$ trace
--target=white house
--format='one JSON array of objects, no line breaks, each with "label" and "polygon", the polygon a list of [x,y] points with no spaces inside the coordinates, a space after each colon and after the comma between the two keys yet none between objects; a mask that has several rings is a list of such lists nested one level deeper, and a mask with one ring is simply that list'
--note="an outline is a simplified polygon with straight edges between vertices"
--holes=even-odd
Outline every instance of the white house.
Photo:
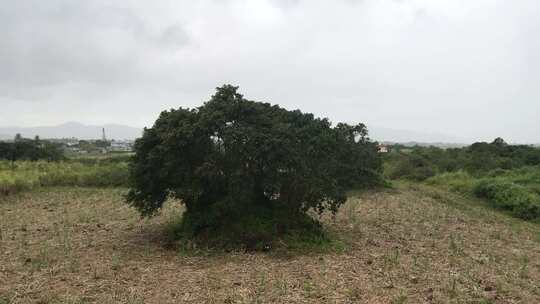
[{"label": "white house", "polygon": [[378,152],[381,153],[388,153],[389,151],[388,146],[387,146],[383,144],[379,144],[377,148],[378,148]]}]

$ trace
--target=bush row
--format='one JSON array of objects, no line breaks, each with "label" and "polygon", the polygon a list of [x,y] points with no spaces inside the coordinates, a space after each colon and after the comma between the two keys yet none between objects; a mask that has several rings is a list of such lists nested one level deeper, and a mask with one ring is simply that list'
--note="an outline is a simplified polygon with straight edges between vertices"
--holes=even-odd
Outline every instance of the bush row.
[{"label": "bush row", "polygon": [[440,174],[426,180],[427,184],[445,188],[449,190],[465,194],[473,195],[487,200],[489,204],[498,209],[505,210],[509,212],[516,217],[527,220],[540,220],[540,166],[532,166],[513,170],[497,169],[489,172],[482,177],[476,177],[464,171]]},{"label": "bush row", "polygon": [[493,179],[484,179],[476,184],[473,190],[474,194],[478,197],[487,199],[490,204],[499,209],[507,210],[514,216],[527,220],[533,220],[540,219],[540,197],[534,193],[533,193],[526,187],[515,183]]},{"label": "bush row", "polygon": [[503,139],[497,138],[491,143],[475,143],[468,147],[443,149],[435,147],[424,147],[418,146],[406,148],[400,145],[395,145],[390,148],[392,152],[385,155],[385,174],[388,178],[395,179],[406,179],[418,181],[422,181],[439,174],[450,172],[465,171],[476,177],[481,177],[494,170],[511,170],[529,166],[535,166],[540,165],[540,149],[534,147],[523,145],[510,145],[505,143]]}]

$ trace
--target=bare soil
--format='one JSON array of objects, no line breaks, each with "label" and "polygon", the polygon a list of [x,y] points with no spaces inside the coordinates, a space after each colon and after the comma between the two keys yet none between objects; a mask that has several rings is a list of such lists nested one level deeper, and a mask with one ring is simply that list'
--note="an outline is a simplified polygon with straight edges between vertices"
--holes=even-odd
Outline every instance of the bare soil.
[{"label": "bare soil", "polygon": [[182,212],[171,203],[158,217],[144,219],[122,202],[123,189],[52,188],[0,199],[0,304],[11,303],[540,303],[540,225],[521,221],[486,208],[479,202],[429,188],[408,186],[388,191],[353,194],[336,217],[325,216],[322,220],[338,246],[315,252],[278,250],[262,253],[182,250],[183,246],[170,241],[167,232]]}]

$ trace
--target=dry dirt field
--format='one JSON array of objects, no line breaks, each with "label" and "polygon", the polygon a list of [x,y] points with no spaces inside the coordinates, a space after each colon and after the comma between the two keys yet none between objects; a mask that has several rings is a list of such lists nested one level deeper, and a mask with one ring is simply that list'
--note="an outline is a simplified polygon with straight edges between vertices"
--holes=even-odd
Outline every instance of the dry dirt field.
[{"label": "dry dirt field", "polygon": [[524,222],[485,208],[480,203],[435,190],[416,186],[401,186],[395,190],[353,195],[335,218],[325,217],[323,221],[335,240],[335,245],[319,252],[292,251],[282,250],[266,253],[185,251],[167,238],[167,231],[180,213],[179,208],[169,207],[159,216],[145,221],[122,202],[123,189],[97,189],[53,188],[0,199],[0,304],[11,303],[540,303],[540,225]]}]

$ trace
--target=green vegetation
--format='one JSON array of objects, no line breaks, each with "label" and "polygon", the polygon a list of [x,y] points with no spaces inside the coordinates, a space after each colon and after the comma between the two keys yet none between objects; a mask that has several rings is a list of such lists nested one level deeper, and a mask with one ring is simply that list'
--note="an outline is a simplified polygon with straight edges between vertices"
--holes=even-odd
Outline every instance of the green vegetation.
[{"label": "green vegetation", "polygon": [[365,126],[361,124],[354,126],[340,123],[332,127],[330,122],[299,111],[289,111],[274,105],[246,100],[237,91],[237,87],[225,85],[204,105],[196,109],[180,109],[162,112],[152,128],[145,129],[143,137],[136,142],[134,160],[130,168],[130,190],[127,201],[144,215],[154,215],[168,198],[178,198],[186,208],[180,228],[186,237],[215,241],[219,243],[244,245],[251,248],[263,247],[276,237],[296,230],[320,234],[320,224],[306,213],[313,211],[321,215],[325,210],[335,213],[346,200],[346,191],[354,188],[363,189],[380,183],[381,162],[375,144],[369,140]]},{"label": "green vegetation", "polygon": [[47,141],[40,140],[37,136],[34,140],[23,138],[18,134],[15,138],[13,142],[0,142],[0,160],[8,160],[13,162],[19,160],[29,160],[34,161],[38,160],[57,161],[64,159],[63,152],[61,146]]},{"label": "green vegetation", "polygon": [[540,219],[540,149],[528,146],[518,146],[508,145],[499,138],[491,143],[476,143],[468,147],[458,149],[454,148],[445,150],[432,147],[415,147],[406,152],[394,151],[385,157],[385,176],[394,179],[406,179],[416,181],[424,181],[428,184],[466,195],[475,196],[486,200],[492,207],[509,212],[513,216],[523,219],[536,221]]},{"label": "green vegetation", "polygon": [[510,182],[499,181],[495,180],[483,180],[475,186],[474,191],[475,195],[482,198],[485,198],[496,207],[502,209],[510,211],[514,215],[521,218],[531,220],[536,219],[540,219],[540,197],[534,193],[529,191],[526,187]]},{"label": "green vegetation", "polygon": [[399,145],[390,149],[393,151],[385,156],[385,175],[390,178],[394,179],[398,179],[402,178],[411,180],[422,181],[435,175],[450,172],[464,171],[474,176],[483,176],[494,170],[501,169],[507,170],[516,169],[527,166],[533,166],[540,165],[540,149],[531,146],[521,145],[507,145],[502,138],[497,138],[491,143],[479,142],[463,148],[457,148],[443,149],[435,147],[424,147],[416,146],[405,150]]},{"label": "green vegetation", "polygon": [[112,160],[100,161],[102,162],[85,163],[77,161],[48,162],[42,161],[18,161],[14,162],[0,161],[0,196],[11,194],[40,187],[53,186],[79,186],[84,187],[88,186],[95,187],[125,186],[127,182],[128,168],[127,162],[116,162]]},{"label": "green vegetation", "polygon": [[527,220],[540,220],[540,166],[530,166],[518,169],[508,170],[498,169],[491,171],[484,175],[476,177],[466,172],[462,171],[451,173],[444,173],[433,177],[426,180],[426,183],[432,185],[467,195],[473,195],[480,198],[486,199],[489,204],[495,208],[507,211],[514,216]]}]

